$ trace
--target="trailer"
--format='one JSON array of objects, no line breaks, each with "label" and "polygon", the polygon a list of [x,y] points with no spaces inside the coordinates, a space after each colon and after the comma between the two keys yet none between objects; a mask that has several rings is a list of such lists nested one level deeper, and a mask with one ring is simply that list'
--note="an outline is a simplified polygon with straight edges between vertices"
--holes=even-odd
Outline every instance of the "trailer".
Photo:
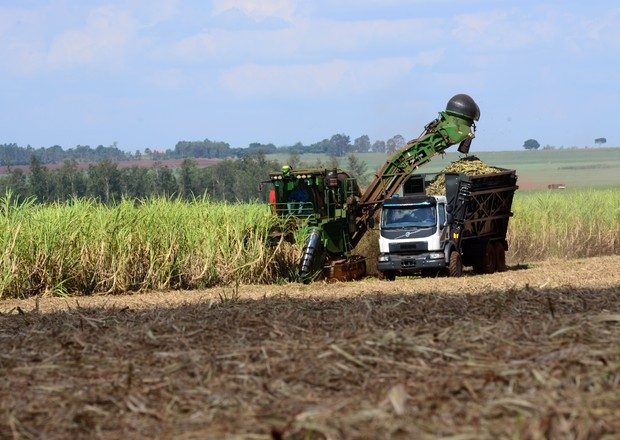
[{"label": "trailer", "polygon": [[458,173],[444,173],[446,196],[426,195],[426,187],[438,174],[420,174],[411,176],[403,186],[403,196],[391,197],[383,202],[381,209],[378,267],[379,272],[385,279],[392,280],[399,275],[406,275],[427,270],[446,269],[450,276],[461,276],[465,266],[470,266],[478,273],[489,273],[506,270],[505,254],[509,247],[506,237],[514,193],[517,188],[517,176],[515,170],[499,169],[494,173],[474,176]]}]

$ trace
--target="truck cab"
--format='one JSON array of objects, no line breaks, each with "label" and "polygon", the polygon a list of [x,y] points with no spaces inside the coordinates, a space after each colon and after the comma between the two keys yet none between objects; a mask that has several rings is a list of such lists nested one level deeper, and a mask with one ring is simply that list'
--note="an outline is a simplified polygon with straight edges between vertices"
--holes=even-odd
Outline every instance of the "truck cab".
[{"label": "truck cab", "polygon": [[445,267],[445,245],[448,238],[448,227],[446,207],[447,201],[445,196],[408,195],[403,197],[393,197],[383,202],[381,210],[378,269],[388,279],[393,278],[397,275],[427,269],[436,269]]}]

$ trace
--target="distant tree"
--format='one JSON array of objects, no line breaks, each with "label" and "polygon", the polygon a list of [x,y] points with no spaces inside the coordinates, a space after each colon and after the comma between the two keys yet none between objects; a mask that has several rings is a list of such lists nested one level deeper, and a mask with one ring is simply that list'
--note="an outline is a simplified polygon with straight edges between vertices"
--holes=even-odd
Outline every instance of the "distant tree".
[{"label": "distant tree", "polygon": [[155,173],[147,168],[142,168],[135,166],[121,170],[121,178],[123,195],[127,197],[138,199],[146,199],[155,192],[155,183],[154,179]]},{"label": "distant tree", "polygon": [[390,139],[386,142],[387,153],[390,154],[396,150],[397,150],[403,147],[406,143],[406,142],[402,135],[396,135]]},{"label": "distant tree", "polygon": [[15,155],[16,151],[19,147],[15,144],[4,144],[0,146],[0,164],[7,167],[10,173],[10,168],[15,162]]},{"label": "distant tree", "polygon": [[302,142],[298,142],[292,146],[288,147],[285,147],[285,150],[287,150],[291,153],[302,154],[307,151],[307,147],[304,146]]},{"label": "distant tree", "polygon": [[173,172],[167,167],[163,167],[160,163],[156,163],[153,169],[155,175],[154,179],[155,181],[155,194],[162,196],[170,197],[178,193],[179,189],[177,181]]},{"label": "distant tree", "polygon": [[386,153],[386,142],[381,140],[378,140],[373,143],[371,148],[373,152],[384,153]]},{"label": "distant tree", "polygon": [[329,141],[330,143],[330,148],[328,152],[329,154],[340,157],[344,155],[350,151],[352,147],[350,143],[350,137],[344,134],[334,134]]},{"label": "distant tree", "polygon": [[1,179],[2,185],[2,190],[1,194],[5,194],[7,190],[11,190],[17,201],[24,200],[32,195],[30,186],[25,172],[19,168],[11,170],[8,176]]},{"label": "distant tree", "polygon": [[[206,139],[203,141],[180,141],[176,144],[174,151],[166,152],[161,159],[172,157],[177,158],[220,158],[231,157],[238,151],[233,151],[228,143],[213,141]],[[235,149],[239,151],[244,151],[247,149]]]},{"label": "distant tree", "polygon": [[399,149],[405,146],[406,142],[406,141],[402,135],[395,135],[393,139],[394,139],[397,146],[397,149]]},{"label": "distant tree", "polygon": [[311,167],[322,169],[326,167],[326,165],[319,156]]},{"label": "distant tree", "polygon": [[57,182],[55,198],[57,200],[68,200],[74,197],[82,197],[86,195],[87,183],[83,172],[78,169],[77,161],[73,160],[65,160],[62,167],[58,171],[54,173]]},{"label": "distant tree", "polygon": [[347,158],[347,169],[357,180],[360,185],[366,185],[368,182],[368,167],[366,162],[359,159],[355,154],[350,154]]},{"label": "distant tree", "polygon": [[257,189],[259,182],[263,181],[270,172],[280,168],[280,164],[274,161],[268,161],[264,154],[258,153],[245,155],[241,158],[236,160],[226,159],[213,166],[208,167],[201,169],[201,178],[206,191],[210,198],[218,200],[233,201],[250,201],[258,199],[266,200],[267,192],[259,193]]},{"label": "distant tree", "polygon": [[265,159],[265,155],[261,153],[247,155],[241,159],[233,162],[233,167],[235,170],[232,175],[234,180],[232,191],[228,196],[228,200],[240,201],[245,202],[258,198],[259,196],[257,189],[259,182],[267,176],[269,172],[277,168]]},{"label": "distant tree", "polygon": [[594,141],[596,145],[602,145],[606,143],[607,141],[607,139],[603,137],[599,138],[598,138]]},{"label": "distant tree", "polygon": [[288,157],[286,162],[291,168],[295,169],[300,167],[301,165],[301,159],[300,155],[296,152],[291,152]]},{"label": "distant tree", "polygon": [[200,196],[201,192],[199,186],[199,180],[197,163],[193,160],[189,159],[185,159],[182,163],[179,172],[179,191],[181,196],[187,200],[188,200],[195,196]]},{"label": "distant tree", "polygon": [[249,144],[248,148],[244,149],[235,149],[237,153],[235,154],[239,157],[249,154],[259,153],[266,154],[272,154],[277,152],[277,147],[271,143],[267,144],[263,144],[257,142]]},{"label": "distant tree", "polygon": [[326,165],[329,169],[336,169],[340,167],[340,165],[339,160],[337,156],[332,154],[331,156],[330,154],[328,161]]},{"label": "distant tree", "polygon": [[[234,184],[235,177],[235,161],[227,159],[212,167],[205,169],[207,185],[207,192],[210,198],[211,197],[218,200],[234,200],[235,195],[232,193]],[[258,171],[256,173],[258,176]]]},{"label": "distant tree", "polygon": [[539,142],[537,140],[533,139],[529,139],[524,142],[523,147],[524,148],[527,150],[537,150],[540,146]]},{"label": "distant tree", "polygon": [[31,158],[30,169],[30,183],[32,194],[34,194],[40,203],[44,203],[48,201],[53,192],[51,182],[47,168],[41,165],[41,161],[37,156],[33,155]]},{"label": "distant tree", "polygon": [[122,195],[121,174],[118,169],[118,165],[108,160],[104,160],[96,165],[90,165],[88,171],[88,194],[106,204],[111,202],[120,200]]},{"label": "distant tree", "polygon": [[354,140],[354,151],[358,153],[367,153],[370,149],[371,145],[370,140],[368,135],[362,135]]}]

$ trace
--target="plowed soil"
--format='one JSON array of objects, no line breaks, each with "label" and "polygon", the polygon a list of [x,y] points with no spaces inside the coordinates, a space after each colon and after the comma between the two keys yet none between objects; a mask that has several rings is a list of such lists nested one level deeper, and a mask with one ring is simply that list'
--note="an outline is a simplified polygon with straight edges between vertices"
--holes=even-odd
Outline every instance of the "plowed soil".
[{"label": "plowed soil", "polygon": [[547,262],[494,275],[423,279],[405,278],[392,282],[375,280],[330,284],[231,287],[195,292],[151,292],[137,295],[0,301],[0,438],[206,438],[283,439],[538,438],[613,439],[620,434],[620,256],[580,260]]}]

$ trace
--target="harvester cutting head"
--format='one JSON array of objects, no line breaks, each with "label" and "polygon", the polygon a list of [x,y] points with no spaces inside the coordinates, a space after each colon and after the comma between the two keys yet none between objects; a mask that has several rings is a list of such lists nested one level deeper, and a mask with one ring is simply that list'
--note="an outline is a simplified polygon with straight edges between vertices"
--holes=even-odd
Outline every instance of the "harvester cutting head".
[{"label": "harvester cutting head", "polygon": [[478,121],[480,117],[480,108],[473,99],[469,95],[463,94],[458,94],[453,97],[449,101],[446,108],[446,113],[454,115],[464,117],[473,121]]}]

